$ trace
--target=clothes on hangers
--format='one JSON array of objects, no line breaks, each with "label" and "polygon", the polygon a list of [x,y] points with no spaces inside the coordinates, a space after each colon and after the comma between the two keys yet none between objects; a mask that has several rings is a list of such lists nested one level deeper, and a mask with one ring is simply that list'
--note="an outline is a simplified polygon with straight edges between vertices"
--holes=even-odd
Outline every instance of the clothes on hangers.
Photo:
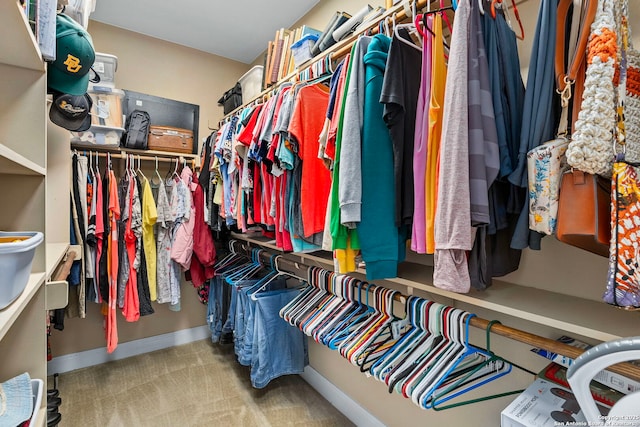
[{"label": "clothes on hangers", "polygon": [[[433,155],[429,156],[429,144],[439,146],[439,141],[429,140],[428,135],[429,125],[429,106],[431,97],[432,77],[432,35],[430,30],[423,33],[420,79],[416,107],[413,151],[412,155],[414,202],[414,206],[411,237],[411,250],[421,254],[427,253],[427,226],[431,224],[429,235],[433,243],[433,221],[435,214],[435,187],[432,186],[430,204],[430,221],[427,221],[426,208],[426,181],[429,180],[435,184],[436,170],[430,169],[429,178],[427,174],[427,158],[433,159]],[[430,15],[425,18],[426,25],[431,29],[434,17]],[[434,158],[437,160],[437,153]]]},{"label": "clothes on hangers", "polygon": [[392,38],[384,78],[380,102],[384,104],[384,119],[388,127],[393,144],[394,175],[395,193],[395,226],[408,225],[413,224],[414,206],[414,173],[411,165],[414,151],[414,140],[416,124],[417,103],[421,77],[421,51],[399,38],[410,39],[408,29],[397,29]]},{"label": "clothes on hangers", "polygon": [[[532,131],[526,117],[526,95],[520,74],[516,38],[502,10],[482,16],[480,2],[463,0],[456,6],[451,38],[445,43],[444,27],[449,7],[422,14],[413,24],[423,37],[421,47],[409,42],[407,27],[394,28],[388,54],[381,61],[380,73],[382,86],[377,97],[364,98],[373,81],[368,81],[366,60],[373,37],[364,35],[356,40],[349,54],[330,77],[329,90],[322,89],[324,108],[305,108],[306,96],[320,88],[316,81],[284,84],[256,105],[247,106],[230,117],[214,143],[219,157],[221,185],[215,184],[227,226],[240,231],[259,229],[280,248],[302,253],[322,248],[333,252],[336,271],[344,273],[364,267],[369,281],[394,276],[409,239],[413,250],[422,254],[434,254],[434,285],[457,293],[491,286],[492,279],[516,271],[521,259],[522,209],[527,199],[526,187],[512,178],[522,173],[522,134]],[[297,129],[308,125],[313,133],[301,135]],[[385,215],[389,205],[394,209],[393,223]],[[387,152],[381,138],[391,141],[392,152]],[[547,4],[542,6],[540,16],[546,19]],[[393,183],[393,192],[388,191],[389,178]],[[540,103],[539,110],[553,110]],[[491,5],[483,0],[484,9]]]},{"label": "clothes on hangers", "polygon": [[[77,316],[84,317],[86,301],[103,304],[108,353],[117,347],[118,338],[116,316],[119,307],[126,321],[134,322],[155,312],[151,302],[170,303],[170,310],[180,310],[180,285],[182,272],[194,285],[202,302],[206,303],[208,292],[208,280],[213,277],[213,264],[215,260],[215,251],[211,229],[205,223],[205,200],[204,191],[190,168],[185,164],[178,176],[177,165],[167,179],[159,179],[158,204],[154,199],[150,183],[139,168],[135,170],[133,158],[127,158],[119,180],[117,179],[108,156],[104,176],[100,172],[97,162],[88,164],[86,155],[73,154],[73,188],[71,200],[72,241],[84,247],[83,260],[78,262],[77,272],[70,280],[74,285],[70,308]],[[79,214],[86,226],[84,243]],[[157,221],[157,236],[153,229]],[[80,277],[86,271],[86,280]]]},{"label": "clothes on hangers", "polygon": [[378,34],[373,37],[363,58],[364,68],[364,103],[363,108],[361,158],[362,193],[361,204],[362,216],[357,223],[357,229],[362,257],[367,267],[367,278],[371,280],[376,278],[397,277],[397,265],[404,259],[406,238],[396,225],[396,212],[395,205],[397,198],[394,176],[394,144],[383,117],[384,106],[380,101],[384,76],[391,39],[387,35]]}]

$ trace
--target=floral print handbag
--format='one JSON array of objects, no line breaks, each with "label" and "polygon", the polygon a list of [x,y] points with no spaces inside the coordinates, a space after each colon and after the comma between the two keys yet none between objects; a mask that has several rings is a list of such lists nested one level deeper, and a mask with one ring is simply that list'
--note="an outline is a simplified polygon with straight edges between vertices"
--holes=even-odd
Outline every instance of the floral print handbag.
[{"label": "floral print handbag", "polygon": [[549,141],[531,150],[527,154],[529,209],[529,229],[552,236],[556,232],[559,192],[561,178],[566,166],[565,152],[569,143],[568,138],[561,137]]},{"label": "floral print handbag", "polygon": [[628,309],[640,308],[640,185],[637,168],[623,161],[614,162],[611,188],[612,192],[611,202],[612,206],[611,213],[612,235],[610,249],[609,271],[606,290],[603,298],[606,303]]}]

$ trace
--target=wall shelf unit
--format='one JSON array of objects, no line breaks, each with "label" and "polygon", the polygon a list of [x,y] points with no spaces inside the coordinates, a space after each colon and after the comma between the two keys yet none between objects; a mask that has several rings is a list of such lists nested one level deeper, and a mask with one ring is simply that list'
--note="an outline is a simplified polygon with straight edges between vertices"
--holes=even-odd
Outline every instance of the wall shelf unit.
[{"label": "wall shelf unit", "polygon": [[[44,242],[37,247],[28,283],[17,299],[0,312],[0,382],[28,371],[30,377],[44,380],[46,388],[47,368],[46,311],[48,290],[45,285],[60,261],[64,258],[69,246],[69,188],[70,166],[68,133],[58,131],[56,126],[48,126],[46,93],[47,89],[46,65],[42,59],[38,45],[22,9],[17,0],[0,1],[0,27],[9,41],[0,45],[0,93],[4,95],[0,99],[0,199],[7,201],[0,212],[0,231],[38,231],[44,234]],[[40,427],[46,424],[46,400],[42,401],[38,418],[32,426]]]}]

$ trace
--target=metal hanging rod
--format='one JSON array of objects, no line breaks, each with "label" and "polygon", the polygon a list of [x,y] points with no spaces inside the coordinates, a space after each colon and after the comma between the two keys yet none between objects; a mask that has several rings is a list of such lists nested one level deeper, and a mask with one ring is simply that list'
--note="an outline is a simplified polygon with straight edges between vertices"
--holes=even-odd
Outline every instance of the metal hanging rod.
[{"label": "metal hanging rod", "polygon": [[192,167],[195,161],[193,158],[186,159],[183,157],[178,155],[174,155],[171,157],[159,157],[143,156],[135,154],[129,153],[111,153],[97,152],[98,156],[105,158],[110,154],[111,159],[126,159],[127,155],[133,156],[134,160],[155,161],[169,163],[174,163],[177,159],[181,165],[187,160]]}]

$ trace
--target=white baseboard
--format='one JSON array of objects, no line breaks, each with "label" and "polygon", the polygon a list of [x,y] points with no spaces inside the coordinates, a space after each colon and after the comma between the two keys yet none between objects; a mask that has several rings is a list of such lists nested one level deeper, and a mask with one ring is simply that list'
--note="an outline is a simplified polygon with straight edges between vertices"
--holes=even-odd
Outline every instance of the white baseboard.
[{"label": "white baseboard", "polygon": [[307,366],[304,371],[300,376],[337,409],[358,426],[371,427],[385,427],[385,425],[366,410],[350,397],[310,366]]},{"label": "white baseboard", "polygon": [[104,363],[179,345],[187,344],[192,342],[197,341],[210,337],[211,333],[207,325],[196,327],[127,342],[120,344],[113,353],[108,354],[105,347],[90,350],[56,357],[48,362],[48,374],[61,373],[67,372]]}]

